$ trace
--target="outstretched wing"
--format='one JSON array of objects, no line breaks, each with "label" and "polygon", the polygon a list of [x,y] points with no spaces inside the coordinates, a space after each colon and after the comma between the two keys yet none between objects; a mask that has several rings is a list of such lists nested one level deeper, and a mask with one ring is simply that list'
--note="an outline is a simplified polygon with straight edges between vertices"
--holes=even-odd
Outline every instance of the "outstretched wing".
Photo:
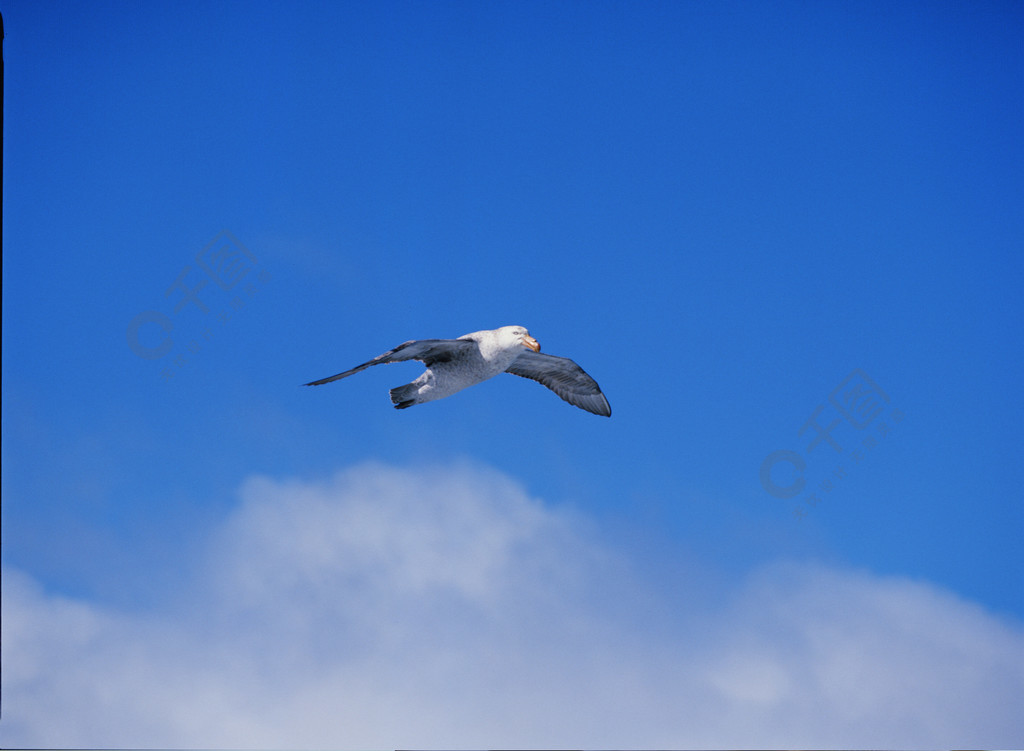
[{"label": "outstretched wing", "polygon": [[439,362],[447,362],[468,352],[478,344],[473,340],[429,339],[408,341],[356,367],[333,376],[305,384],[309,386],[321,385],[347,377],[374,365],[411,360],[420,360],[428,367]]},{"label": "outstretched wing", "polygon": [[506,371],[515,375],[535,380],[553,391],[564,400],[580,408],[595,414],[610,417],[611,408],[596,381],[571,359],[525,350]]}]

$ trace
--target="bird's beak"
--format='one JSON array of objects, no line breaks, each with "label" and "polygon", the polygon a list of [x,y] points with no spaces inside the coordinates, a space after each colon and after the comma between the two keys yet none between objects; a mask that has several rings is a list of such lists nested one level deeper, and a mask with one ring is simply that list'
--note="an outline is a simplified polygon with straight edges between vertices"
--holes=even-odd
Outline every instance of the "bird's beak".
[{"label": "bird's beak", "polygon": [[539,353],[541,349],[540,345],[538,341],[532,337],[527,335],[523,337],[522,344],[526,347],[534,351]]}]

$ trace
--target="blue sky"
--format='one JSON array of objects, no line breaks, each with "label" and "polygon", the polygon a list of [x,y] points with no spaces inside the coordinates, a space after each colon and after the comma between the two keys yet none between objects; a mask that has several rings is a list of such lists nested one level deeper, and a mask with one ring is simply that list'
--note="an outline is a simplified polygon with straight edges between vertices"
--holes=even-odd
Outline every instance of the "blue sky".
[{"label": "blue sky", "polygon": [[[1024,15],[1016,5],[752,3],[457,3],[145,4],[4,2],[3,534],[6,745],[288,745],[302,727],[306,745],[669,745],[1019,745],[1024,727],[1010,710],[1024,689],[1024,476],[1019,459],[1024,206]],[[127,638],[145,656],[168,630],[184,645],[219,642],[193,621],[200,605],[214,609],[229,658],[214,689],[241,707],[262,706],[246,689],[279,674],[233,635],[245,613],[268,613],[286,592],[303,624],[331,624],[334,601],[369,591],[366,609],[392,624],[424,609],[421,631],[385,643],[342,630],[305,641],[293,624],[252,635],[251,646],[287,634],[301,663],[334,665],[342,676],[389,676],[409,654],[428,667],[455,634],[479,633],[481,655],[510,642],[534,645],[537,666],[556,653],[598,685],[628,673],[642,691],[686,703],[718,686],[722,697],[678,729],[675,708],[609,711],[610,692],[501,721],[531,684],[519,674],[473,726],[423,721],[470,701],[425,667],[407,696],[385,683],[348,726],[322,726],[280,701],[266,724],[171,723],[145,714],[158,699],[195,719],[208,704],[161,686],[125,683],[117,722],[45,670],[47,622],[85,630],[62,657],[85,676],[119,671],[110,645]],[[536,384],[507,376],[417,409],[393,411],[386,391],[417,376],[418,363],[383,366],[317,390],[298,386],[365,361],[407,339],[448,337],[513,323],[527,326],[547,352],[575,358],[601,384],[615,411],[610,421],[573,409]],[[856,644],[893,642],[908,631],[935,648],[902,672],[940,664],[934,683],[960,685],[970,672],[987,707],[979,724],[908,684],[887,701],[908,701],[906,724],[885,725],[864,684],[834,678],[818,694],[840,698],[814,708],[791,692],[819,668],[816,635],[778,637],[795,623],[759,621],[763,598],[816,612]],[[212,244],[237,253],[247,276],[228,290],[206,277],[199,263]],[[444,582],[406,601],[375,574],[378,553],[402,550],[399,581]],[[880,408],[859,428],[829,397],[861,383]],[[784,461],[771,468],[773,483],[805,488],[790,499],[768,493],[760,477],[765,458],[782,449],[803,457],[803,474]],[[174,327],[138,326],[143,349],[172,341],[165,357],[141,358],[125,334],[149,310]],[[292,696],[351,697],[351,681],[309,677]],[[655,675],[662,658],[704,676],[673,695]],[[291,583],[244,600],[236,569]],[[620,662],[590,662],[558,637],[599,650],[629,644]],[[727,636],[701,653],[670,648],[708,627]],[[851,625],[889,596],[907,619]],[[982,632],[1006,647],[993,662],[947,645],[977,644]],[[202,685],[203,661],[176,660],[181,686]],[[389,706],[409,707],[408,737],[389,735]],[[573,724],[584,706],[609,720],[601,736]],[[817,411],[840,452],[803,427]],[[537,640],[528,612],[555,624]],[[183,301],[179,276],[209,310]],[[490,539],[508,556],[485,567]],[[857,698],[866,701],[862,716],[839,716]],[[462,688],[485,677],[452,669]],[[629,604],[651,618],[609,616]],[[434,610],[457,601],[455,625]],[[349,550],[345,565],[313,553]],[[942,622],[975,625],[926,636]],[[382,546],[368,553],[358,523]],[[576,620],[597,623],[580,642]]]}]

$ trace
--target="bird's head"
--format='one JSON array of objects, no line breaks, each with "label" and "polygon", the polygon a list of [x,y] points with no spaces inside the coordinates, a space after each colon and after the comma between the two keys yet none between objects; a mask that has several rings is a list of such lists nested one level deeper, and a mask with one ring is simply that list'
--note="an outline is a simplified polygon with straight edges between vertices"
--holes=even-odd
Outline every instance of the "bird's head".
[{"label": "bird's head", "polygon": [[541,348],[539,342],[531,336],[526,328],[521,326],[507,326],[502,328],[502,334],[509,339],[512,343],[524,346],[536,352],[540,352]]}]

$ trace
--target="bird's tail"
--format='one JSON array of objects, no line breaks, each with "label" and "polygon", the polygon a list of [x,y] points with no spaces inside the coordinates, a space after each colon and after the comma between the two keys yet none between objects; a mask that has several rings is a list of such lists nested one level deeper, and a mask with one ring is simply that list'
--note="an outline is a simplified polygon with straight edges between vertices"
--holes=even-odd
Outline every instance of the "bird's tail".
[{"label": "bird's tail", "polygon": [[396,409],[404,409],[412,406],[417,403],[415,397],[419,387],[415,384],[407,384],[390,390],[390,397]]}]

